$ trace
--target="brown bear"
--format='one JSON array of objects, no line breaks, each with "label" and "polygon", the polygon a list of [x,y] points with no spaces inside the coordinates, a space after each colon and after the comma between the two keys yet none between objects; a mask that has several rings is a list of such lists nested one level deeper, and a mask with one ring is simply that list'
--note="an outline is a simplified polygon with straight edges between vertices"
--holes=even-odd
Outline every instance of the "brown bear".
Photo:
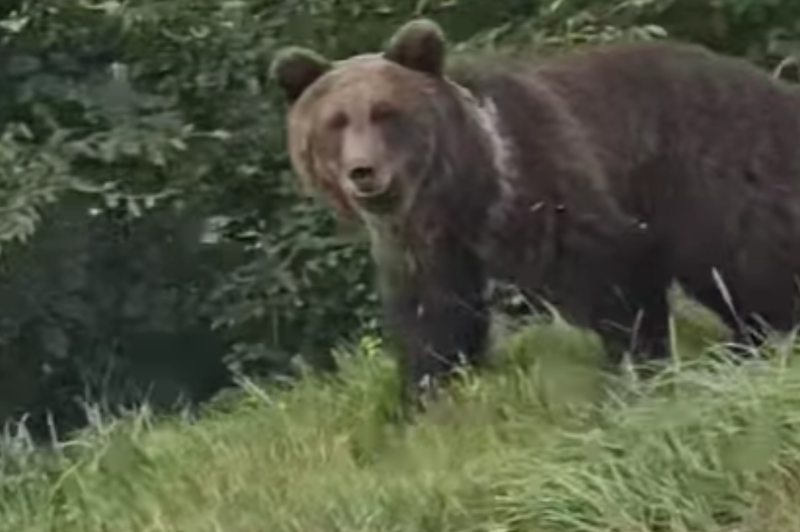
[{"label": "brown bear", "polygon": [[416,386],[423,377],[440,377],[461,362],[480,363],[487,346],[487,280],[511,282],[529,296],[549,301],[569,321],[598,332],[611,362],[618,363],[626,350],[639,362],[668,359],[668,289],[673,281],[732,326],[739,341],[756,340],[766,326],[784,331],[796,324],[799,304],[794,278],[800,271],[800,92],[748,64],[694,45],[665,42],[611,44],[589,47],[541,60],[491,58],[446,68],[446,42],[439,25],[424,18],[400,27],[383,51],[334,62],[299,46],[282,49],[270,70],[289,102],[288,145],[294,169],[309,190],[320,188],[342,214],[361,217],[371,236],[389,330],[399,342],[401,364],[408,387]]}]

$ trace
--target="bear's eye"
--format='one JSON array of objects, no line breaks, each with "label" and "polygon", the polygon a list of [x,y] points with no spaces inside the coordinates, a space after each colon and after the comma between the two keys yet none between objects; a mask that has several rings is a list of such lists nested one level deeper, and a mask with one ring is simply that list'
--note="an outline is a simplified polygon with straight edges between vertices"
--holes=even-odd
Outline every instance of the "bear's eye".
[{"label": "bear's eye", "polygon": [[348,117],[343,113],[339,112],[332,115],[327,121],[327,125],[329,129],[334,130],[340,130],[347,126],[348,121]]},{"label": "bear's eye", "polygon": [[377,102],[371,109],[370,114],[372,121],[377,122],[388,120],[396,116],[398,112],[397,108],[386,102]]}]

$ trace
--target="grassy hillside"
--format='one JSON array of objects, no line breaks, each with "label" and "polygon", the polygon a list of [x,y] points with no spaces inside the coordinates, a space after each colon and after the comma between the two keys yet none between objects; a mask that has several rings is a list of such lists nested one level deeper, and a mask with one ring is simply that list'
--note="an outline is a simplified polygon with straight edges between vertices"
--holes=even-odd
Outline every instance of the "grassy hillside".
[{"label": "grassy hillside", "polygon": [[0,531],[206,532],[353,532],[672,531],[785,532],[800,529],[799,475],[800,461],[800,369],[779,356],[771,364],[742,367],[693,361],[703,349],[699,334],[714,329],[685,309],[677,330],[681,360],[674,373],[647,386],[598,372],[596,339],[561,325],[531,327],[505,340],[499,350],[497,367],[478,378],[468,377],[414,426],[403,429],[387,421],[394,394],[392,365],[371,346],[360,346],[361,355],[347,366],[342,380],[335,382],[305,381],[297,390],[280,392],[260,387],[247,388],[240,397],[214,407],[195,422],[174,419],[152,420],[142,412],[125,421],[99,423],[92,432],[51,454],[26,451],[23,438],[10,436],[0,463]]}]

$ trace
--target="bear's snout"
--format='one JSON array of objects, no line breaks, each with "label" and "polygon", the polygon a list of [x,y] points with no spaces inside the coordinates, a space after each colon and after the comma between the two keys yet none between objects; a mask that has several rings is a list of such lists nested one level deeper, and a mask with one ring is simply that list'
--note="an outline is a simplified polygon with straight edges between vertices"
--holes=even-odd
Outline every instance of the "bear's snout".
[{"label": "bear's snout", "polygon": [[368,165],[357,165],[346,172],[346,178],[350,188],[355,196],[362,197],[371,197],[384,193],[388,187],[388,179],[381,179],[380,173],[372,166]]}]

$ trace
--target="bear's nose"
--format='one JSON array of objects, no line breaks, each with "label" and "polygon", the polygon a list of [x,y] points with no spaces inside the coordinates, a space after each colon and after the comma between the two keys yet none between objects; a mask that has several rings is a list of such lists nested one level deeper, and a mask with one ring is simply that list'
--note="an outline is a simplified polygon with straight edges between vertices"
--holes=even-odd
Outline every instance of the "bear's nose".
[{"label": "bear's nose", "polygon": [[369,186],[372,181],[374,176],[374,172],[373,168],[366,166],[359,166],[350,170],[348,177],[355,185],[360,186],[366,185]]}]

